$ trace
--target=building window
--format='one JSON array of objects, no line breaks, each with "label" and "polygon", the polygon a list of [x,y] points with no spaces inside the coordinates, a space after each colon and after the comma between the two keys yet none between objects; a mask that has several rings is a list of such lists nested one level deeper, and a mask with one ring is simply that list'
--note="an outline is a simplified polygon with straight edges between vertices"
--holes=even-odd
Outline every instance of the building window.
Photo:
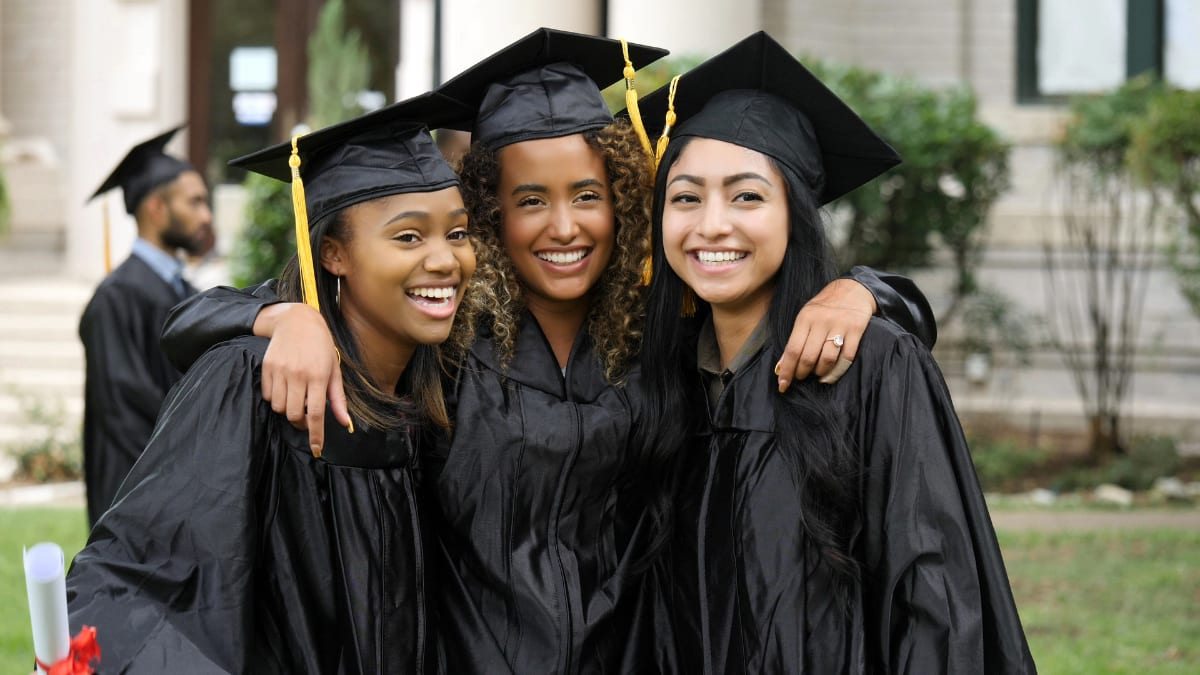
[{"label": "building window", "polygon": [[1180,87],[1190,89],[1200,89],[1200,0],[1166,0],[1165,7],[1166,12],[1164,58],[1164,72],[1166,80]]},{"label": "building window", "polygon": [[1150,71],[1181,87],[1200,88],[1200,0],[1092,0],[1084,4],[1073,0],[1017,0],[1017,98],[1019,102],[1057,102],[1071,95],[1110,90],[1129,78]]}]

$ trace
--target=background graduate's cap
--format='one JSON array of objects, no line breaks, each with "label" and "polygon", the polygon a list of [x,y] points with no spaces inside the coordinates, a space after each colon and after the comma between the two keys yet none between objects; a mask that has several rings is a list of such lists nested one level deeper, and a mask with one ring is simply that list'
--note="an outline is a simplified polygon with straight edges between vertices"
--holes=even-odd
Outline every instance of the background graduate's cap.
[{"label": "background graduate's cap", "polygon": [[902,161],[894,149],[783,47],[764,32],[757,32],[691,70],[674,82],[642,98],[640,106],[645,123],[652,133],[663,128],[669,109],[673,109],[675,127],[669,138],[704,137],[733,143],[768,155],[795,171],[815,192],[823,205],[871,180]]},{"label": "background graduate's cap", "polygon": [[164,153],[164,148],[176,134],[187,125],[180,125],[133,147],[94,193],[89,197],[89,201],[117,187],[121,187],[127,213],[134,215],[138,206],[154,189],[173,180],[186,171],[192,170],[192,166],[184,161]]},{"label": "background graduate's cap", "polygon": [[667,54],[666,50],[629,43],[626,56],[622,41],[545,28],[540,28],[479,62],[437,88],[437,92],[472,110],[469,116],[444,126],[473,132],[472,139],[493,150],[521,141],[565,136],[606,126],[614,120],[599,90],[623,79],[632,80],[632,67],[627,74],[624,67],[630,62],[641,68]]},{"label": "background graduate's cap", "polygon": [[231,161],[231,165],[283,181],[291,181],[297,248],[305,303],[319,310],[319,306],[308,226],[344,208],[369,200],[397,194],[435,191],[459,185],[458,177],[442,156],[427,128],[464,113],[458,105],[433,93],[426,93],[341,123],[324,128]]}]

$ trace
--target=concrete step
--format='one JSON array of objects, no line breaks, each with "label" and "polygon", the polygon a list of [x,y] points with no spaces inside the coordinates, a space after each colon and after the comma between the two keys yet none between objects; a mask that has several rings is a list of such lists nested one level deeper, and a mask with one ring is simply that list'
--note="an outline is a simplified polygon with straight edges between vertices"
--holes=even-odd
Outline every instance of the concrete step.
[{"label": "concrete step", "polygon": [[0,329],[0,381],[4,372],[11,369],[40,368],[63,369],[79,369],[84,367],[84,351],[81,343],[77,340],[70,340],[59,338],[34,341],[14,338],[5,334],[5,329]]},{"label": "concrete step", "polygon": [[67,442],[76,440],[80,437],[82,426],[80,422],[73,420],[67,420],[53,429],[40,425],[0,424],[0,451],[8,450],[34,442],[41,442],[51,437],[61,442]]},{"label": "concrete step", "polygon": [[79,343],[78,328],[80,316],[73,311],[56,306],[42,314],[36,314],[25,312],[12,312],[4,311],[3,315],[6,319],[6,325],[0,327],[0,339],[8,338],[18,340],[47,340]]},{"label": "concrete step", "polygon": [[95,291],[93,285],[73,280],[41,277],[35,278],[7,279],[0,282],[0,311],[9,312],[27,312],[31,314],[45,314],[47,309],[72,308],[81,312]]},{"label": "concrete step", "polygon": [[40,395],[82,396],[85,373],[82,368],[58,368],[32,367],[30,368],[7,368],[0,372],[0,388],[14,387],[19,391]]},{"label": "concrete step", "polygon": [[62,415],[72,418],[81,418],[83,413],[83,401],[81,397],[48,395],[39,393],[26,392],[10,388],[0,389],[0,424],[13,423],[24,420],[34,413],[34,408],[39,408],[46,414]]}]

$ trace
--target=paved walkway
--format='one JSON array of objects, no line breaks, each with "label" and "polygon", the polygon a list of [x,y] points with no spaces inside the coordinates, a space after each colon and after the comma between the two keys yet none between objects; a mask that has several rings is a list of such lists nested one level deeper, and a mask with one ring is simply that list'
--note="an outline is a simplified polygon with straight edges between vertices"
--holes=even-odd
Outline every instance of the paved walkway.
[{"label": "paved walkway", "polygon": [[41,507],[45,506],[56,507],[85,507],[85,498],[84,485],[80,480],[70,482],[0,487],[0,508]]},{"label": "paved walkway", "polygon": [[994,526],[998,530],[1081,531],[1089,531],[1119,529],[1176,529],[1200,531],[1200,508],[1171,510],[1090,511],[1035,510],[1023,511],[998,510],[991,513]]}]

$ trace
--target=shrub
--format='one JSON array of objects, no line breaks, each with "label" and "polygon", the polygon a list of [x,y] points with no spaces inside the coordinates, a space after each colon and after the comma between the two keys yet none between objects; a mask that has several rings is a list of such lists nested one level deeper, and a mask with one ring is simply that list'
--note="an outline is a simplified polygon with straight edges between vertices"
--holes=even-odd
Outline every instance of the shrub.
[{"label": "shrub", "polygon": [[[318,129],[350,118],[362,112],[356,96],[367,87],[369,80],[369,56],[358,31],[345,29],[344,4],[341,0],[331,0],[322,7],[317,26],[308,43],[309,64],[308,89],[312,96],[309,124]],[[243,286],[277,276],[294,253],[294,224],[289,185],[251,172],[243,184],[247,194],[244,228],[232,256],[232,272],[234,283]]]},{"label": "shrub", "polygon": [[236,285],[245,286],[278,276],[294,251],[294,223],[291,202],[291,185],[254,173],[249,173],[243,184],[246,194],[244,218],[245,225],[237,245],[231,253],[231,274]]},{"label": "shrub", "polygon": [[975,437],[968,440],[972,458],[981,484],[985,491],[1003,491],[1007,489],[1019,488],[1022,479],[1029,477],[1047,458],[1047,452],[1041,449],[1029,447],[1013,440],[988,437]]},{"label": "shrub", "polygon": [[1116,458],[1107,466],[1102,474],[1106,482],[1116,484],[1131,490],[1146,490],[1152,487],[1157,478],[1174,475],[1180,466],[1180,462],[1175,440],[1169,437],[1153,436],[1134,439],[1127,454]]},{"label": "shrub", "polygon": [[28,394],[14,392],[19,402],[22,417],[30,430],[26,439],[9,445],[8,451],[18,462],[17,477],[38,482],[76,480],[82,476],[82,454],[80,434],[76,425],[68,424],[61,401],[50,403]]},{"label": "shrub", "polygon": [[906,79],[805,58],[806,65],[898,151],[904,162],[880,178],[835,202],[834,215],[846,225],[845,235],[837,245],[840,265],[864,264],[897,271],[929,266],[939,245],[950,251],[956,270],[953,304],[938,318],[943,321],[953,314],[961,300],[976,290],[974,273],[984,242],[986,217],[993,203],[1009,186],[1008,159],[1009,145],[979,118],[975,96],[967,87],[937,89]]}]

